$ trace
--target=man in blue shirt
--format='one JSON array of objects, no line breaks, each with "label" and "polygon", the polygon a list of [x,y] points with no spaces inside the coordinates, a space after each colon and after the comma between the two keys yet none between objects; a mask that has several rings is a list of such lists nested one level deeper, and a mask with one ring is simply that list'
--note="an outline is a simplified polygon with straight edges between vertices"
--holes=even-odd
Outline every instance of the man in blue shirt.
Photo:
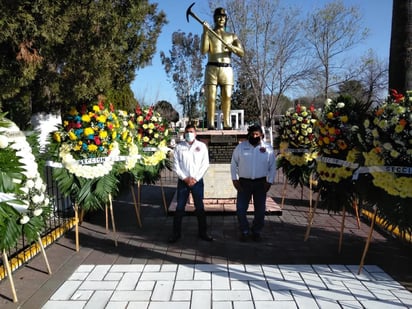
[{"label": "man in blue shirt", "polygon": [[208,150],[206,144],[196,139],[196,127],[190,124],[185,127],[184,136],[185,140],[177,144],[174,150],[174,170],[178,176],[177,193],[177,204],[173,222],[173,234],[169,239],[169,243],[173,243],[180,239],[181,235],[182,218],[185,212],[185,208],[190,192],[192,195],[198,222],[198,235],[200,239],[207,241],[212,241],[213,239],[207,232],[207,226],[206,217],[203,200],[204,196],[204,187],[203,178],[209,166],[209,159]]},{"label": "man in blue shirt", "polygon": [[276,172],[275,155],[272,146],[262,140],[263,136],[263,129],[258,125],[253,125],[248,128],[248,139],[237,145],[233,152],[231,160],[231,175],[233,184],[237,191],[237,197],[236,208],[241,236],[241,241],[246,241],[250,234],[249,222],[247,218],[247,211],[251,197],[253,197],[254,209],[254,218],[251,230],[254,241],[261,241],[261,232],[264,225],[264,219],[266,207],[266,198],[267,192],[274,181]]}]

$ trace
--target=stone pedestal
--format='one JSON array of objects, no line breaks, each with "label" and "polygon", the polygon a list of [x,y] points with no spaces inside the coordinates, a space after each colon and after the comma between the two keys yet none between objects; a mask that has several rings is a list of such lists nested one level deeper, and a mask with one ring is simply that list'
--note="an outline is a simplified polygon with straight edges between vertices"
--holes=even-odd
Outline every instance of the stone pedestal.
[{"label": "stone pedestal", "polygon": [[209,130],[205,131],[197,131],[197,138],[203,142],[208,146],[209,154],[210,166],[204,178],[205,188],[205,199],[221,199],[236,198],[236,191],[233,186],[230,171],[230,162],[233,151],[240,142],[246,139],[247,132],[238,130]]}]

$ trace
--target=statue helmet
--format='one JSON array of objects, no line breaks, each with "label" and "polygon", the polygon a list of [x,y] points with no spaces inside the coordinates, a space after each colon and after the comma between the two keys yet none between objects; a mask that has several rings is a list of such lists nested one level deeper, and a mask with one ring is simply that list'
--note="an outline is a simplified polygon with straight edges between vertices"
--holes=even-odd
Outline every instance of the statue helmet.
[{"label": "statue helmet", "polygon": [[[214,16],[213,14],[214,21],[216,21],[217,16],[225,16],[227,21],[227,17],[226,10],[224,8],[220,7],[218,8],[216,8],[214,12]],[[225,25],[226,27],[226,22]]]},{"label": "statue helmet", "polygon": [[217,8],[216,8],[214,12],[214,17],[219,16],[227,16],[225,9],[221,7]]}]

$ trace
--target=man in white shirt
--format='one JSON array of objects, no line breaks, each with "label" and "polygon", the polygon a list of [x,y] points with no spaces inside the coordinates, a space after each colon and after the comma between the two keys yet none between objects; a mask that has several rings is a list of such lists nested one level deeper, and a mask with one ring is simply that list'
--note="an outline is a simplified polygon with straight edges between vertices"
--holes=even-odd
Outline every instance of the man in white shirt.
[{"label": "man in white shirt", "polygon": [[207,225],[203,202],[204,194],[204,187],[203,178],[209,166],[209,159],[208,150],[206,144],[196,139],[196,131],[195,126],[189,124],[185,127],[184,136],[185,140],[177,144],[174,150],[174,169],[178,177],[177,192],[177,204],[173,222],[173,233],[169,239],[169,243],[173,243],[180,239],[181,233],[182,219],[185,213],[185,206],[190,193],[192,194],[193,199],[198,222],[198,235],[200,239],[207,241],[212,241],[213,239],[207,232]]},{"label": "man in white shirt", "polygon": [[[266,207],[266,195],[274,181],[276,172],[275,155],[272,146],[262,140],[263,136],[262,128],[258,125],[253,125],[248,128],[248,139],[237,145],[233,152],[231,162],[231,175],[233,184],[237,191],[237,195],[236,210],[241,234],[240,241],[246,241],[252,231],[252,236],[255,241],[261,241],[261,234],[264,224],[264,219]],[[251,230],[250,231],[247,215],[247,211],[251,197],[253,197],[254,209],[254,218]]]}]

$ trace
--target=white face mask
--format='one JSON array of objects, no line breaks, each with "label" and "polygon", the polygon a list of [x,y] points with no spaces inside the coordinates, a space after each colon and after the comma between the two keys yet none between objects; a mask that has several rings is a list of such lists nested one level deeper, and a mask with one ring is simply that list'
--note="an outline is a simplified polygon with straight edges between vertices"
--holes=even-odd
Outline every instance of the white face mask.
[{"label": "white face mask", "polygon": [[195,139],[195,133],[191,132],[187,132],[186,134],[185,132],[185,140],[189,143],[193,142]]}]

